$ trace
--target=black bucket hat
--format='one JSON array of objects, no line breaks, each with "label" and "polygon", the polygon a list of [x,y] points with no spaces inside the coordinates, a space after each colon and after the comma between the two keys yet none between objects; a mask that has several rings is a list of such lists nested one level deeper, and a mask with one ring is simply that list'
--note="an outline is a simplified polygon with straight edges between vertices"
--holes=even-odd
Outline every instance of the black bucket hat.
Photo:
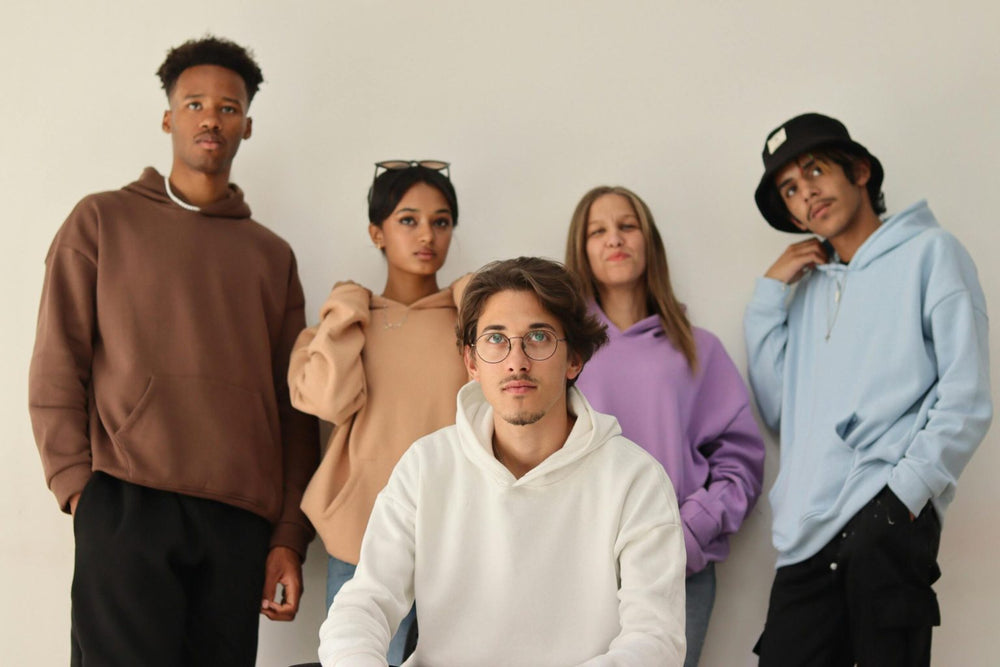
[{"label": "black bucket hat", "polygon": [[838,120],[816,113],[807,113],[789,120],[768,134],[762,154],[764,173],[755,192],[755,200],[758,208],[769,224],[778,230],[795,233],[807,233],[791,222],[787,208],[779,197],[773,181],[777,172],[798,155],[822,147],[841,147],[868,159],[871,165],[871,176],[867,186],[869,193],[875,193],[872,198],[873,204],[881,189],[884,173],[881,163],[862,145],[852,140],[845,126]]}]

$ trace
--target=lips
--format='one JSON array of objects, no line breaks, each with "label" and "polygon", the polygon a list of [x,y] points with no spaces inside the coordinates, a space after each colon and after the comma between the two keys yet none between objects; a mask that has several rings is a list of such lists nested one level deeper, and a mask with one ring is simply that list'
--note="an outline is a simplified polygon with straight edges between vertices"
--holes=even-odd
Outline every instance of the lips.
[{"label": "lips", "polygon": [[808,217],[811,220],[826,213],[832,205],[833,200],[828,199],[826,200],[822,200],[813,205],[809,210]]},{"label": "lips", "polygon": [[432,259],[436,257],[436,252],[432,250],[425,249],[419,251],[415,253],[416,257],[423,260],[428,260]]},{"label": "lips", "polygon": [[225,142],[224,138],[220,135],[212,133],[204,133],[196,136],[195,141],[196,144],[209,148],[220,148]]},{"label": "lips", "polygon": [[626,259],[630,256],[624,252],[619,251],[613,253],[607,257],[607,261],[621,261]]},{"label": "lips", "polygon": [[532,380],[525,378],[513,378],[505,381],[501,382],[501,387],[502,391],[512,394],[523,394],[528,392],[537,388],[537,384]]}]

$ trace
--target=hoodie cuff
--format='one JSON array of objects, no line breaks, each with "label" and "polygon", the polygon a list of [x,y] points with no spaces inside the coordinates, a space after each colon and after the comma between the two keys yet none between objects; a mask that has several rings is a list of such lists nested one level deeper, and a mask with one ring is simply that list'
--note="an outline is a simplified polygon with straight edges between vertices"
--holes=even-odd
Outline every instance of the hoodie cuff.
[{"label": "hoodie cuff", "polygon": [[914,516],[918,516],[927,503],[934,495],[931,489],[911,470],[905,467],[905,460],[894,469],[888,485],[890,489],[909,510]]},{"label": "hoodie cuff", "polygon": [[758,277],[755,286],[751,301],[756,304],[761,306],[777,308],[785,312],[788,294],[790,290],[790,286],[782,281],[776,279],[765,277]]}]

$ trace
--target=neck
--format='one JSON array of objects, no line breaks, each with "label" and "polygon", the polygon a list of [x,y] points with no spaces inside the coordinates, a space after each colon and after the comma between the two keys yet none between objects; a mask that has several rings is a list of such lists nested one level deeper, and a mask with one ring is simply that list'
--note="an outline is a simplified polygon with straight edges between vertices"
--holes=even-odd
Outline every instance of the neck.
[{"label": "neck", "polygon": [[630,286],[616,287],[599,286],[600,305],[607,318],[622,332],[649,315],[645,291],[639,284]]},{"label": "neck", "polygon": [[849,263],[862,244],[880,227],[881,221],[869,206],[859,213],[857,219],[842,232],[834,237],[827,239],[841,260]]},{"label": "neck", "polygon": [[226,197],[228,193],[229,179],[229,172],[214,174],[207,174],[180,168],[175,164],[170,172],[169,179],[172,191],[186,201],[198,207],[204,207]]},{"label": "neck", "polygon": [[410,305],[420,299],[435,293],[439,291],[436,279],[436,274],[424,275],[417,275],[395,271],[390,264],[388,279],[381,296],[406,305]]},{"label": "neck", "polygon": [[555,406],[541,419],[533,424],[522,426],[513,425],[494,414],[493,452],[496,457],[511,473],[515,478],[519,479],[554,453],[563,447],[576,420],[575,416],[569,414],[564,402],[563,406]]}]

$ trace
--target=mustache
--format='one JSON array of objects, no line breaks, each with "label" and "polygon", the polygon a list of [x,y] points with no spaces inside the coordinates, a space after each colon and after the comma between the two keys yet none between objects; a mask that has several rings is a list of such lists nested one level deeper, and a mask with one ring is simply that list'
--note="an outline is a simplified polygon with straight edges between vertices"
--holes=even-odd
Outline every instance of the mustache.
[{"label": "mustache", "polygon": [[530,382],[534,384],[538,384],[538,381],[533,377],[526,373],[518,373],[506,377],[500,381],[501,386],[514,381],[519,381]]}]

